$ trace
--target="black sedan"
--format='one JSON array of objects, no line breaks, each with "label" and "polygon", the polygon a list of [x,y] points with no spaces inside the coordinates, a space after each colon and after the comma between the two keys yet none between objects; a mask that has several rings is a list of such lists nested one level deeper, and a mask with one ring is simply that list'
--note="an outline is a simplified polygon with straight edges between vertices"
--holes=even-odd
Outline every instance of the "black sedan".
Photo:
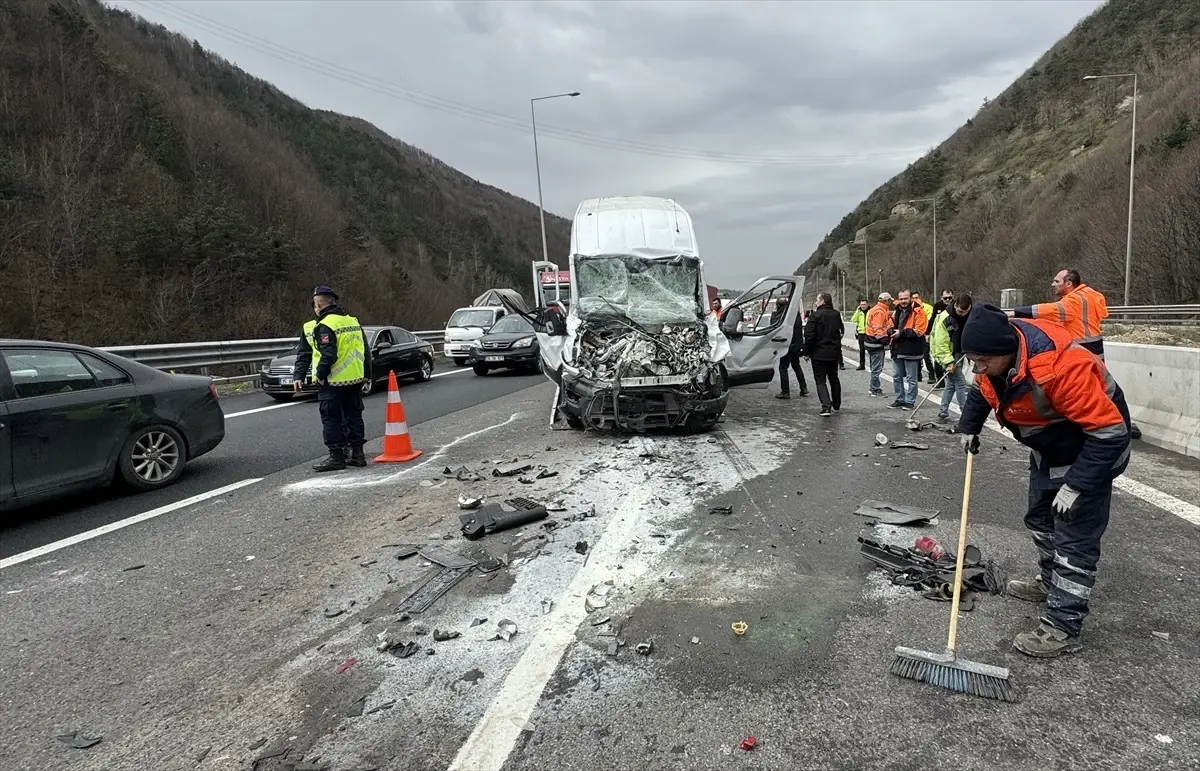
[{"label": "black sedan", "polygon": [[509,314],[497,321],[483,338],[472,342],[467,361],[477,375],[483,376],[496,369],[523,369],[531,371],[540,371],[540,351],[533,326],[527,319],[517,314]]},{"label": "black sedan", "polygon": [[[378,385],[387,381],[389,372],[395,372],[398,377],[411,377],[418,383],[432,378],[434,363],[434,349],[431,343],[421,340],[407,330],[392,326],[364,326],[371,352],[371,375],[363,384],[364,396],[372,393]],[[261,390],[276,401],[285,401],[294,396],[293,373],[296,357],[295,352],[276,357],[261,369],[259,378]],[[317,393],[318,385],[310,380],[303,384],[301,395],[311,395]]]},{"label": "black sedan", "polygon": [[225,436],[225,424],[215,388],[208,377],[169,374],[105,352],[80,346],[38,341],[0,340],[0,508],[14,508],[121,480],[137,490],[152,490],[171,484],[182,474],[185,463],[214,449]]}]

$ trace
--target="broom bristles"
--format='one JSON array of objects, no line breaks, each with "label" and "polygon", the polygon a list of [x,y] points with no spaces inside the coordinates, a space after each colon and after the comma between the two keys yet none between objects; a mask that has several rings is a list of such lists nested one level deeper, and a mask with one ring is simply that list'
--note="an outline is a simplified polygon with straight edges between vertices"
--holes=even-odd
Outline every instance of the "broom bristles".
[{"label": "broom bristles", "polygon": [[917,656],[907,655],[898,651],[889,672],[899,677],[925,683],[948,690],[975,696],[1009,702],[1016,702],[1016,696],[1007,669],[920,651],[913,651]]}]

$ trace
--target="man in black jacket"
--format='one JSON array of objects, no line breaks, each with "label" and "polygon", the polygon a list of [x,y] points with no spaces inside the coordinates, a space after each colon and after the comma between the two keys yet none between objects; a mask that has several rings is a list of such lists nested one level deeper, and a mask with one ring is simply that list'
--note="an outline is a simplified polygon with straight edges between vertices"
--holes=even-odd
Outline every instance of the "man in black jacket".
[{"label": "man in black jacket", "polygon": [[775,396],[780,399],[790,399],[790,386],[788,372],[789,365],[796,376],[799,386],[799,393],[801,397],[807,397],[808,393],[806,381],[800,362],[804,347],[804,322],[803,313],[798,311],[795,319],[788,350],[779,360],[780,393]]},{"label": "man in black jacket", "polygon": [[817,391],[821,404],[821,416],[829,416],[841,407],[841,388],[838,363],[842,360],[842,340],[844,333],[844,326],[841,316],[833,306],[832,296],[828,293],[821,293],[818,297],[816,310],[812,314],[805,328],[804,341],[804,352],[811,360]]}]

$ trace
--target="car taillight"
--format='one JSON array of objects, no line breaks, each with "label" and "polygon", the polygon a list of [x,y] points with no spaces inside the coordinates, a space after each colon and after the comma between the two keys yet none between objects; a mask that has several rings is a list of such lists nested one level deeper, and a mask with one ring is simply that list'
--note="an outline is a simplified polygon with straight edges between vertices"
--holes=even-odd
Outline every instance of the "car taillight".
[{"label": "car taillight", "polygon": [[209,387],[209,391],[211,395],[214,399],[218,399],[219,397],[217,389],[215,384],[210,383]]}]

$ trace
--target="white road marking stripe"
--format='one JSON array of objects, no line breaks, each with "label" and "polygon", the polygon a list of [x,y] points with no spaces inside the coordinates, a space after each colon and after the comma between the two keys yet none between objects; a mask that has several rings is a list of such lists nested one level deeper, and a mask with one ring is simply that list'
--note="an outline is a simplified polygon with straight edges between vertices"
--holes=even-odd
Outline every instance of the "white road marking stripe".
[{"label": "white road marking stripe", "polygon": [[[1114,487],[1139,498],[1146,502],[1195,525],[1200,526],[1200,507],[1123,475],[1114,480]],[[994,417],[989,417],[986,427],[1008,439],[1012,439],[1011,435],[1003,429],[994,421]],[[955,413],[962,413],[953,399],[948,408]],[[894,383],[892,376],[882,373],[880,377]],[[846,362],[857,366],[857,362],[848,357],[843,357]],[[923,396],[928,392],[919,388],[919,394]]]},{"label": "white road marking stripe", "polygon": [[[304,401],[296,400],[228,414],[224,416],[227,419],[274,410],[293,406],[304,403]],[[431,376],[431,379],[452,375],[461,374],[473,371],[469,369],[462,369],[436,373]]]},{"label": "white road marking stripe", "polygon": [[38,558],[53,552],[148,520],[262,481],[262,477],[244,480],[203,493],[115,522],[0,560],[0,570],[9,567]]}]

